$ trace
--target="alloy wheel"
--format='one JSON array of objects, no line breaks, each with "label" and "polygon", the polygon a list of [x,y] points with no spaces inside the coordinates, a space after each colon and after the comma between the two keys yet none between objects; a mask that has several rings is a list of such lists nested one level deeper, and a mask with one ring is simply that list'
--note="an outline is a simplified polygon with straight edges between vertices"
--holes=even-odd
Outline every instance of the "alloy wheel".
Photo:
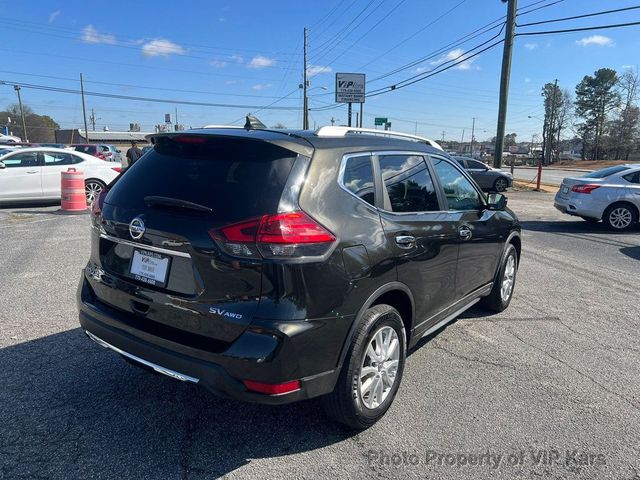
[{"label": "alloy wheel", "polygon": [[499,192],[505,191],[507,187],[507,181],[502,178],[500,178],[496,180],[495,185],[495,189]]},{"label": "alloy wheel", "polygon": [[384,402],[391,390],[396,380],[399,362],[400,346],[397,332],[391,326],[384,326],[373,335],[366,349],[358,377],[358,386],[363,405],[370,410],[378,407]]},{"label": "alloy wheel", "polygon": [[632,212],[628,208],[624,207],[617,207],[610,212],[609,217],[609,222],[614,228],[619,229],[624,229],[628,227],[631,223],[633,219]]},{"label": "alloy wheel", "polygon": [[509,255],[506,262],[504,270],[501,289],[501,297],[503,302],[507,302],[512,294],[513,288],[515,282],[516,264],[515,259],[513,255]]},{"label": "alloy wheel", "polygon": [[85,183],[85,193],[88,203],[91,204],[96,200],[101,191],[102,191],[103,187],[99,182],[90,181]]}]

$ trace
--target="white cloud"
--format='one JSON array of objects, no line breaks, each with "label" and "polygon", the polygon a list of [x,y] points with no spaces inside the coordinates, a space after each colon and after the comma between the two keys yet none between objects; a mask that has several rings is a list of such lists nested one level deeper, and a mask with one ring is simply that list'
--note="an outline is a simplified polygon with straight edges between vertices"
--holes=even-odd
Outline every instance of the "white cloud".
[{"label": "white cloud", "polygon": [[525,77],[524,80],[525,83],[530,83],[531,81],[532,80],[528,77]]},{"label": "white cloud", "polygon": [[271,87],[273,85],[271,84],[256,84],[251,87],[254,90],[259,91],[267,89]]},{"label": "white cloud", "polygon": [[257,68],[255,69],[261,68],[270,67],[276,64],[276,59],[269,58],[261,55],[257,55],[249,62],[248,67],[251,68]]},{"label": "white cloud", "polygon": [[227,62],[213,59],[215,60],[213,60],[209,61],[209,64],[215,68],[222,68],[226,67],[227,63]]},{"label": "white cloud", "polygon": [[447,62],[450,64],[454,64],[460,62],[462,62],[451,68],[461,70],[470,70],[475,59],[476,58],[465,59],[464,50],[457,48],[452,50],[438,58],[437,60],[430,62],[433,65],[438,65]]},{"label": "white cloud", "polygon": [[143,55],[150,57],[176,55],[181,55],[186,52],[184,48],[177,44],[165,39],[155,39],[145,43],[141,48]]},{"label": "white cloud", "polygon": [[227,85],[235,85],[237,82],[238,84],[238,80],[225,80],[224,84]]},{"label": "white cloud", "polygon": [[87,25],[83,30],[81,40],[86,43],[101,44],[116,44],[116,37],[110,34],[103,34],[98,32],[96,28],[91,25]]},{"label": "white cloud", "polygon": [[633,65],[622,65],[621,68],[624,69],[630,69],[632,70],[636,67]]},{"label": "white cloud", "polygon": [[536,43],[526,43],[525,42],[524,47],[529,50],[534,50],[538,48],[538,44]]},{"label": "white cloud", "polygon": [[60,15],[61,11],[60,10],[56,10],[49,15],[48,22],[50,24],[54,22],[56,18]]},{"label": "white cloud", "polygon": [[418,67],[413,70],[413,73],[418,74],[425,72],[427,69],[427,67]]},{"label": "white cloud", "polygon": [[309,77],[324,73],[329,73],[333,71],[331,67],[328,66],[310,65],[307,68],[307,73]]},{"label": "white cloud", "polygon": [[232,61],[234,61],[238,63],[242,63],[244,62],[244,58],[242,56],[238,55],[233,55],[229,57]]},{"label": "white cloud", "polygon": [[221,23],[226,22],[226,18],[222,17],[219,17],[218,20]]},{"label": "white cloud", "polygon": [[611,47],[615,45],[615,42],[609,37],[602,35],[591,35],[593,36],[586,37],[576,41],[576,44],[583,46],[595,45],[600,46],[606,46]]}]

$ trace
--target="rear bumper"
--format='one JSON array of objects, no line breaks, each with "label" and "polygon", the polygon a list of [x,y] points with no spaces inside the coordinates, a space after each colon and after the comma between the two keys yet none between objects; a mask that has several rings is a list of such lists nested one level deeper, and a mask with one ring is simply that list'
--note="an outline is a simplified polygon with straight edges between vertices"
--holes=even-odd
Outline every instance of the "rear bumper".
[{"label": "rear bumper", "polygon": [[[292,321],[280,324],[271,322],[247,330],[222,353],[205,352],[177,344],[135,329],[117,319],[122,313],[103,304],[93,296],[83,272],[78,292],[79,321],[82,328],[90,338],[102,346],[121,354],[127,359],[147,368],[175,379],[197,384],[220,396],[250,402],[276,405],[294,402],[330,393],[334,389],[339,373],[338,358],[332,359],[333,367],[319,371],[306,371],[300,355],[333,350],[328,346],[322,345],[322,341],[316,342],[310,335],[318,336],[312,323],[305,321]],[[265,383],[278,384],[293,380],[300,380],[300,389],[288,393],[271,395],[253,392],[247,389],[241,380],[251,380]],[[307,350],[312,345],[315,352]]]},{"label": "rear bumper", "polygon": [[[554,207],[561,212],[573,216],[585,217],[597,219],[601,219],[603,212],[602,207],[598,204],[593,202],[591,198],[576,198],[572,196],[564,198],[560,197],[559,193],[557,193],[554,202]],[[587,197],[589,195],[582,195],[583,197]]]}]

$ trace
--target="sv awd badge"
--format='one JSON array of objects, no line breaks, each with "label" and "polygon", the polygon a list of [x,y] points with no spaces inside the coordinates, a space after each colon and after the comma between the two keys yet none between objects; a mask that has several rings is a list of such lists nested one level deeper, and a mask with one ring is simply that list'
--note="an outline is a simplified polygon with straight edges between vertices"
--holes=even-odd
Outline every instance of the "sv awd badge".
[{"label": "sv awd badge", "polygon": [[243,315],[236,313],[231,312],[215,307],[210,307],[209,309],[209,313],[225,317],[237,319],[242,319]]}]

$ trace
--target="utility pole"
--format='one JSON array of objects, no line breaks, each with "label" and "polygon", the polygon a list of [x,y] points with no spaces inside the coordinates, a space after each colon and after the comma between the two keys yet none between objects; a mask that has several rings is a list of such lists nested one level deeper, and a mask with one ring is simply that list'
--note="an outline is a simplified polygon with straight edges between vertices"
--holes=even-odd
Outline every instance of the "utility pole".
[{"label": "utility pole", "polygon": [[20,91],[21,87],[18,85],[14,85],[14,90],[16,91],[20,110],[23,129],[23,133],[24,137],[23,141],[28,143],[28,139],[26,127],[24,111],[23,106],[21,99]]},{"label": "utility pole", "polygon": [[80,78],[81,96],[82,100],[83,116],[84,121],[85,133],[87,143],[90,143],[88,131],[87,117],[86,112],[85,98],[84,94],[83,79],[83,75],[84,74],[80,73]]},{"label": "utility pole", "polygon": [[359,114],[360,113],[356,112],[356,122],[355,120],[356,127],[359,127],[360,125],[359,118]]},{"label": "utility pole", "polygon": [[303,57],[304,66],[303,71],[303,130],[307,130],[309,128],[308,113],[308,104],[307,89],[308,85],[307,78],[307,29],[305,26],[304,30]]},{"label": "utility pole", "polygon": [[499,107],[496,139],[494,163],[494,168],[500,168],[502,163],[502,155],[504,144],[504,140],[506,121],[509,84],[511,69],[511,63],[514,38],[516,13],[517,9],[517,0],[506,0],[508,4],[506,27],[503,53],[500,89]]},{"label": "utility pole", "polygon": [[348,127],[351,127],[352,125],[352,104],[350,101],[348,104]]},{"label": "utility pole", "polygon": [[359,127],[362,128],[363,126],[363,104],[361,101],[360,106],[360,112]]},{"label": "utility pole", "polygon": [[417,137],[418,123],[416,120],[415,124],[414,135],[416,135]]},{"label": "utility pole", "polygon": [[92,124],[92,130],[95,131],[96,121],[97,120],[94,109],[92,107],[91,111],[91,115],[89,118],[89,119]]},{"label": "utility pole", "polygon": [[444,131],[442,131],[442,141],[444,144],[445,140],[445,136],[446,132]]},{"label": "utility pole", "polygon": [[464,143],[465,129],[463,129],[461,137],[460,148],[461,153],[464,154]]},{"label": "utility pole", "polygon": [[331,121],[330,119],[331,123],[332,127],[333,126],[335,125],[335,121],[336,121],[332,115]]},{"label": "utility pole", "polygon": [[471,157],[473,157],[474,149],[474,144],[475,138],[474,134],[475,130],[475,123],[476,117],[472,117],[472,124],[471,143],[470,149],[471,151]]}]

